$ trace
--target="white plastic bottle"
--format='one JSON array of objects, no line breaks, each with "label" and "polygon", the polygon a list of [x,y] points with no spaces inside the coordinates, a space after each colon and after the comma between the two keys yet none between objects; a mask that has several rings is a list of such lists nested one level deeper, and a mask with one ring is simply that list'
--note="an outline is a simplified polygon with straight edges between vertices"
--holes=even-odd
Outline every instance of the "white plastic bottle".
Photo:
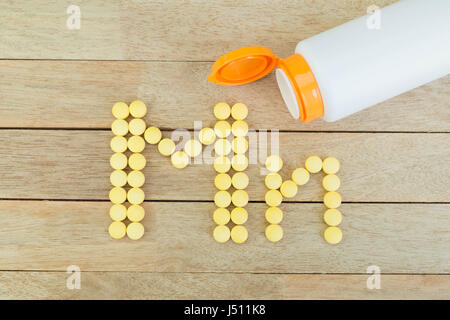
[{"label": "white plastic bottle", "polygon": [[251,47],[239,49],[222,56],[213,66],[209,80],[224,85],[236,85],[251,82],[265,76],[276,67],[276,77],[284,100],[290,112],[295,118],[305,122],[321,117],[327,121],[335,121],[446,75],[450,74],[450,0],[402,0],[396,3],[317,35],[299,42],[293,56],[283,59],[274,56],[271,50],[263,47]]}]

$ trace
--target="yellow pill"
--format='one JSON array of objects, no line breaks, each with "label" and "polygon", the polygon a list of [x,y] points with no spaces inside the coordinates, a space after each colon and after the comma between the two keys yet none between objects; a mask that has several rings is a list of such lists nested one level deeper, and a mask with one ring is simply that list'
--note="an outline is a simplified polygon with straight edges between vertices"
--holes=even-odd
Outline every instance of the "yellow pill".
[{"label": "yellow pill", "polygon": [[136,118],[140,118],[144,117],[147,111],[147,107],[146,106],[143,102],[139,100],[135,100],[130,104],[129,109],[131,115]]},{"label": "yellow pill", "polygon": [[231,130],[234,136],[240,136],[242,137],[247,135],[248,131],[248,124],[245,122],[241,120],[235,120],[232,125]]},{"label": "yellow pill", "polygon": [[326,224],[330,226],[336,226],[340,224],[342,220],[342,216],[341,212],[337,209],[328,209],[324,214],[323,218]]},{"label": "yellow pill", "polygon": [[280,188],[280,191],[283,196],[287,198],[291,198],[295,196],[296,195],[298,191],[298,187],[296,183],[290,180],[288,180],[283,182]]},{"label": "yellow pill", "polygon": [[213,143],[214,142],[216,138],[215,131],[211,128],[203,128],[199,133],[199,139],[201,143],[205,145],[209,145]]},{"label": "yellow pill", "polygon": [[217,137],[221,138],[225,138],[229,136],[231,132],[231,125],[226,121],[222,121],[224,120],[216,122],[216,123],[214,127],[214,130]]},{"label": "yellow pill", "polygon": [[329,191],[331,192],[327,192],[324,197],[324,202],[325,206],[332,209],[337,208],[341,205],[341,201],[342,201],[340,194],[334,191]]},{"label": "yellow pill", "polygon": [[236,171],[244,171],[248,166],[248,158],[243,154],[235,154],[232,158],[231,162],[232,168]]},{"label": "yellow pill", "polygon": [[219,139],[215,142],[214,149],[216,154],[221,156],[224,155],[228,155],[231,151],[231,143],[226,139]]},{"label": "yellow pill", "polygon": [[139,205],[135,204],[132,204],[127,210],[127,211],[126,215],[129,220],[133,222],[137,222],[142,221],[145,215],[145,211],[143,207]]},{"label": "yellow pill", "polygon": [[122,136],[116,136],[112,138],[110,144],[111,150],[117,153],[122,153],[126,151],[127,149],[127,139]]},{"label": "yellow pill", "polygon": [[327,242],[331,244],[335,244],[339,243],[342,239],[342,231],[337,227],[332,226],[327,228],[326,229],[324,232],[324,238],[326,241]]},{"label": "yellow pill", "polygon": [[291,176],[291,179],[298,185],[304,185],[308,182],[310,178],[310,174],[306,169],[302,168],[298,168],[294,170]]},{"label": "yellow pill", "polygon": [[133,240],[137,240],[141,238],[144,234],[144,228],[142,224],[137,222],[133,222],[128,225],[126,230],[128,238],[132,239]]},{"label": "yellow pill", "polygon": [[229,171],[231,167],[231,161],[225,156],[218,156],[214,161],[213,165],[216,171],[220,173],[225,173]]},{"label": "yellow pill", "polygon": [[125,219],[127,215],[127,208],[122,204],[115,204],[111,206],[109,213],[112,220],[117,221],[121,221]]},{"label": "yellow pill", "polygon": [[129,157],[128,161],[129,167],[134,170],[141,170],[145,167],[146,163],[146,159],[145,158],[142,154],[138,153],[134,153]]},{"label": "yellow pill", "polygon": [[126,226],[123,222],[119,221],[115,221],[111,223],[108,230],[111,237],[115,239],[120,239],[125,236],[126,232]]},{"label": "yellow pill", "polygon": [[265,184],[268,189],[277,189],[281,186],[282,182],[282,177],[277,173],[270,173],[266,175],[265,180]]},{"label": "yellow pill", "polygon": [[138,188],[132,188],[128,191],[127,196],[127,198],[130,204],[140,204],[144,201],[145,197],[144,191],[142,189]]},{"label": "yellow pill", "polygon": [[340,163],[339,160],[333,157],[327,157],[327,158],[323,160],[323,166],[322,164],[323,170],[326,174],[335,174],[339,171],[340,167]]},{"label": "yellow pill", "polygon": [[127,180],[128,184],[132,187],[141,187],[145,182],[145,175],[140,171],[134,170],[128,173]]},{"label": "yellow pill", "polygon": [[109,198],[112,203],[116,204],[120,204],[125,202],[126,198],[126,190],[121,187],[115,187],[111,189],[109,193]]},{"label": "yellow pill", "polygon": [[141,135],[145,132],[146,128],[146,124],[144,120],[136,118],[137,119],[132,119],[129,123],[129,130],[132,135]]},{"label": "yellow pill", "polygon": [[134,153],[138,153],[143,151],[145,147],[146,144],[144,139],[140,136],[131,136],[128,140],[128,149]]},{"label": "yellow pill", "polygon": [[248,142],[246,138],[244,137],[235,137],[233,140],[232,147],[233,151],[237,154],[245,154],[248,149]]},{"label": "yellow pill", "polygon": [[273,242],[277,242],[281,240],[283,236],[283,231],[282,227],[277,224],[272,224],[268,226],[267,225],[265,232],[266,237],[269,241]]},{"label": "yellow pill", "polygon": [[238,225],[233,227],[230,234],[231,238],[234,242],[239,244],[242,243],[243,243],[247,240],[248,236],[248,232],[246,228],[245,227],[241,225]]},{"label": "yellow pill", "polygon": [[115,170],[111,173],[110,177],[110,181],[113,186],[120,187],[124,186],[127,182],[127,174],[122,170]]},{"label": "yellow pill", "polygon": [[333,174],[329,174],[324,177],[322,181],[322,184],[325,190],[330,191],[335,191],[339,189],[340,185],[340,181],[339,177]]},{"label": "yellow pill", "polygon": [[160,141],[158,145],[158,149],[161,154],[165,156],[169,156],[174,152],[176,147],[174,142],[170,139],[169,138],[165,138]]},{"label": "yellow pill", "polygon": [[283,165],[283,162],[280,156],[276,155],[271,155],[266,159],[265,164],[266,168],[271,172],[276,172],[280,171]]},{"label": "yellow pill", "polygon": [[124,169],[127,165],[128,164],[128,160],[126,155],[122,153],[114,153],[110,158],[110,163],[111,167],[117,170],[119,170]]},{"label": "yellow pill", "polygon": [[146,129],[144,135],[145,140],[150,144],[155,144],[159,143],[162,137],[162,134],[159,128],[153,126]]},{"label": "yellow pill", "polygon": [[229,117],[231,112],[230,107],[227,103],[223,102],[219,102],[221,103],[217,103],[214,108],[214,114],[217,119],[221,120],[225,120]]},{"label": "yellow pill", "polygon": [[215,194],[214,201],[217,207],[224,207],[222,208],[228,207],[231,203],[231,195],[226,191],[219,191]]},{"label": "yellow pill", "polygon": [[230,237],[230,230],[227,226],[223,225],[220,225],[216,227],[213,232],[213,236],[216,241],[220,243],[224,243],[228,241]]},{"label": "yellow pill", "polygon": [[248,217],[248,213],[247,212],[244,208],[240,207],[237,207],[233,209],[231,213],[231,218],[232,222],[238,225],[243,224],[247,221]]},{"label": "yellow pill", "polygon": [[275,207],[280,205],[282,201],[282,197],[281,193],[277,190],[272,189],[265,193],[265,202],[270,206]]},{"label": "yellow pill", "polygon": [[231,116],[236,120],[243,120],[247,117],[248,113],[248,109],[246,105],[242,103],[235,103],[231,109]]},{"label": "yellow pill", "polygon": [[231,182],[234,188],[237,189],[246,189],[249,183],[249,177],[243,172],[236,172],[233,176],[231,180]]},{"label": "yellow pill", "polygon": [[117,119],[112,123],[111,128],[112,132],[117,136],[125,136],[128,132],[129,129],[128,122],[122,119]]},{"label": "yellow pill", "polygon": [[230,213],[228,209],[224,208],[217,208],[214,212],[213,217],[214,222],[219,225],[224,225],[228,223],[230,220]]},{"label": "yellow pill", "polygon": [[249,197],[246,191],[242,190],[237,190],[233,192],[232,197],[232,203],[237,207],[242,207],[246,206],[249,200]]},{"label": "yellow pill", "polygon": [[283,213],[281,209],[277,207],[269,207],[266,211],[265,216],[266,220],[271,224],[278,224],[282,221],[283,217]]},{"label": "yellow pill", "polygon": [[308,171],[312,173],[316,173],[319,172],[322,168],[322,160],[317,156],[311,156],[307,158],[305,162],[305,167]]},{"label": "yellow pill", "polygon": [[214,182],[217,189],[222,190],[228,190],[231,185],[232,180],[230,176],[228,174],[224,173],[219,173],[215,178],[215,182]]},{"label": "yellow pill", "polygon": [[129,108],[127,104],[123,102],[119,102],[115,103],[112,109],[112,113],[115,118],[120,119],[122,120],[127,118],[129,115]]},{"label": "yellow pill", "polygon": [[199,155],[202,151],[202,145],[199,141],[194,139],[191,139],[187,141],[184,147],[184,150],[187,155],[191,157],[195,157]]},{"label": "yellow pill", "polygon": [[171,156],[171,162],[174,167],[177,168],[181,169],[186,167],[189,163],[189,157],[185,152],[181,151],[176,151],[178,152],[174,152]]}]

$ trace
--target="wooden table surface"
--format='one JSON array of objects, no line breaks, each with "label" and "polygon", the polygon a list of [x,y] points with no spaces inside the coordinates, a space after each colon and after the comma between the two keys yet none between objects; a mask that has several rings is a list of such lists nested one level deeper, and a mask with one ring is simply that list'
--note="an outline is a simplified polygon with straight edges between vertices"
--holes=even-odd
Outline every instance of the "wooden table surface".
[{"label": "wooden table surface", "polygon": [[[212,62],[224,53],[243,46],[266,45],[282,58],[292,54],[297,42],[364,14],[373,1],[284,1],[280,0],[216,1],[106,1],[96,0],[76,1],[81,10],[81,30],[69,30],[66,26],[68,1],[34,1],[2,0],[0,8],[0,298],[79,298],[196,299],[413,298],[450,298],[450,164],[450,76],[445,77],[335,123],[320,121],[304,124],[292,120],[284,106],[273,75],[251,84],[238,87],[222,87],[208,82],[207,78]],[[215,243],[211,235],[215,224],[212,220],[215,173],[211,165],[194,165],[182,170],[176,169],[151,145],[144,152],[150,164],[146,168],[145,236],[140,241],[112,240],[107,233],[109,223],[108,208],[109,174],[111,107],[116,100],[129,102],[140,98],[149,106],[146,123],[162,128],[165,137],[178,128],[192,129],[195,120],[201,120],[206,127],[215,123],[211,108],[219,101],[247,103],[249,109],[248,124],[254,130],[279,129],[280,151],[286,165],[281,174],[285,177],[309,155],[336,156],[342,161],[343,240],[337,247],[326,244],[321,235],[325,226],[322,221],[323,205],[319,174],[290,201],[283,202],[285,238],[277,244],[270,243],[264,237],[264,177],[260,172],[261,164],[250,165],[248,241],[243,245]],[[81,290],[66,289],[67,269],[72,264],[81,268]],[[381,290],[368,290],[366,268],[372,265],[381,268]],[[395,1],[375,1],[380,7]]]}]

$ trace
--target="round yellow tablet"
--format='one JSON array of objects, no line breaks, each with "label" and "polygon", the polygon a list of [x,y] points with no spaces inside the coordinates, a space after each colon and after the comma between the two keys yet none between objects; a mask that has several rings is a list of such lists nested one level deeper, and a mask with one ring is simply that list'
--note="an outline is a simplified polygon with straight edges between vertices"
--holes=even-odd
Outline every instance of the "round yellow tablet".
[{"label": "round yellow tablet", "polygon": [[327,192],[324,197],[324,202],[325,206],[332,209],[334,208],[338,208],[341,204],[342,199],[341,198],[340,194],[334,191],[329,191],[331,192]]},{"label": "round yellow tablet", "polygon": [[131,154],[128,160],[129,167],[134,170],[141,170],[145,167],[146,163],[146,159],[142,154],[138,153],[134,153],[132,154]]},{"label": "round yellow tablet", "polygon": [[310,178],[310,174],[306,169],[302,168],[298,168],[294,170],[291,176],[291,179],[298,185],[304,185],[308,182]]},{"label": "round yellow tablet", "polygon": [[115,187],[111,189],[109,193],[109,198],[112,203],[117,204],[121,204],[125,202],[126,200],[126,192],[124,188],[120,187]]},{"label": "round yellow tablet", "polygon": [[226,121],[222,120],[215,123],[214,129],[216,136],[220,138],[225,138],[229,136],[231,132],[231,125]]},{"label": "round yellow tablet", "polygon": [[265,180],[265,184],[268,189],[277,189],[281,186],[282,182],[282,177],[277,173],[270,173],[266,175]]},{"label": "round yellow tablet", "polygon": [[211,128],[203,128],[199,133],[199,139],[201,143],[205,145],[209,145],[213,143],[214,142],[216,138],[215,131]]},{"label": "round yellow tablet", "polygon": [[128,191],[127,196],[127,198],[130,204],[140,204],[144,201],[145,197],[144,191],[142,189],[138,188],[132,188]]},{"label": "round yellow tablet", "polygon": [[266,220],[271,224],[278,224],[282,221],[283,217],[283,213],[281,209],[277,207],[269,207],[266,211],[265,216]]},{"label": "round yellow tablet", "polygon": [[246,189],[249,183],[249,178],[246,173],[242,172],[236,172],[233,176],[231,180],[231,182],[234,188],[237,189]]},{"label": "round yellow tablet", "polygon": [[339,189],[340,185],[340,181],[339,177],[333,174],[329,174],[325,176],[322,181],[322,184],[325,190],[330,191],[335,191]]},{"label": "round yellow tablet", "polygon": [[195,157],[199,155],[202,151],[202,145],[199,141],[194,139],[191,139],[187,141],[184,147],[184,150],[187,155],[191,157]]},{"label": "round yellow tablet", "polygon": [[146,128],[146,124],[144,120],[139,118],[135,118],[137,119],[132,119],[129,123],[129,130],[132,135],[141,135],[145,132]]},{"label": "round yellow tablet", "polygon": [[280,171],[283,165],[283,162],[280,156],[276,155],[271,155],[267,157],[265,163],[266,168],[271,172],[276,172]]},{"label": "round yellow tablet", "polygon": [[244,137],[235,137],[233,140],[232,144],[232,148],[235,153],[238,154],[245,154],[248,149],[248,142],[246,138]]},{"label": "round yellow tablet", "polygon": [[305,167],[308,171],[312,173],[316,173],[319,172],[322,168],[322,160],[317,156],[311,156],[307,158],[305,162]]},{"label": "round yellow tablet", "polygon": [[229,117],[231,112],[230,107],[227,103],[223,102],[221,102],[216,104],[213,111],[216,118],[220,120],[225,120]]},{"label": "round yellow tablet", "polygon": [[341,212],[337,209],[328,209],[324,214],[323,218],[326,224],[330,226],[336,226],[340,224],[342,220],[342,216]]},{"label": "round yellow tablet", "polygon": [[218,156],[214,161],[213,165],[216,171],[220,173],[225,173],[229,171],[231,167],[231,161],[225,156]]},{"label": "round yellow tablet", "polygon": [[231,212],[231,218],[232,222],[238,225],[243,224],[247,221],[248,217],[248,213],[247,212],[244,208],[240,207],[235,207]]},{"label": "round yellow tablet", "polygon": [[127,210],[127,218],[131,221],[133,222],[137,222],[142,221],[145,215],[145,211],[143,207],[139,205],[135,204],[132,204]]},{"label": "round yellow tablet", "polygon": [[248,113],[248,109],[246,105],[242,103],[235,103],[231,109],[231,116],[236,120],[243,120],[247,117]]},{"label": "round yellow tablet", "polygon": [[239,244],[242,243],[243,243],[247,240],[248,236],[248,232],[246,228],[245,227],[241,225],[238,225],[233,227],[230,234],[231,238],[234,242]]},{"label": "round yellow tablet", "polygon": [[145,175],[140,171],[134,170],[130,172],[129,172],[127,177],[127,181],[130,186],[133,187],[141,187],[145,182]]},{"label": "round yellow tablet", "polygon": [[245,121],[239,120],[235,120],[232,125],[231,130],[234,136],[240,136],[242,137],[247,135],[248,131],[248,125]]},{"label": "round yellow tablet", "polygon": [[139,100],[135,100],[130,104],[129,109],[131,115],[136,118],[140,118],[144,117],[147,111],[147,107],[146,106],[143,102]]},{"label": "round yellow tablet", "polygon": [[296,195],[298,191],[298,187],[296,183],[290,180],[288,180],[283,182],[280,188],[280,191],[283,196],[287,198],[291,198],[295,196]]},{"label": "round yellow tablet", "polygon": [[323,160],[323,166],[322,164],[323,170],[326,174],[335,174],[339,171],[340,167],[340,163],[339,160],[334,157],[327,157],[327,158]]},{"label": "round yellow tablet", "polygon": [[248,158],[243,154],[235,154],[232,158],[231,162],[232,168],[236,171],[244,171],[248,166]]},{"label": "round yellow tablet", "polygon": [[146,144],[144,139],[140,136],[131,136],[128,140],[128,149],[133,152],[136,153],[142,152],[144,149]]},{"label": "round yellow tablet", "polygon": [[121,136],[114,136],[111,140],[110,144],[111,150],[117,153],[122,153],[126,151],[127,149],[127,140],[125,137]]},{"label": "round yellow tablet", "polygon": [[339,243],[342,239],[342,231],[337,227],[332,226],[327,228],[326,229],[324,232],[324,238],[326,241],[327,242],[331,244],[335,244]]},{"label": "round yellow tablet", "polygon": [[214,197],[214,201],[217,207],[224,207],[222,208],[228,207],[231,203],[231,196],[229,192],[221,190],[216,193]]},{"label": "round yellow tablet", "polygon": [[111,173],[110,177],[110,181],[113,186],[120,187],[124,186],[127,182],[127,174],[122,170],[115,170]]},{"label": "round yellow tablet", "polygon": [[112,109],[112,113],[115,118],[120,119],[126,119],[129,115],[129,108],[127,104],[123,102],[118,102],[116,103],[115,103]]},{"label": "round yellow tablet", "polygon": [[228,223],[230,220],[230,213],[228,209],[224,208],[217,208],[214,212],[213,217],[214,222],[219,225],[224,225]]},{"label": "round yellow tablet", "polygon": [[138,222],[131,222],[127,227],[127,231],[126,229],[127,235],[128,237],[133,240],[137,240],[141,238],[144,234],[144,228],[142,224]]},{"label": "round yellow tablet", "polygon": [[228,174],[224,173],[219,173],[215,178],[215,182],[214,182],[217,189],[222,190],[228,190],[231,185],[232,180],[230,176]]},{"label": "round yellow tablet", "polygon": [[170,139],[169,138],[165,138],[161,140],[158,145],[158,149],[161,154],[165,156],[169,156],[174,152],[176,147],[174,142]]},{"label": "round yellow tablet", "polygon": [[215,142],[214,149],[216,154],[219,155],[228,155],[231,151],[231,143],[226,139],[219,139]]},{"label": "round yellow tablet", "polygon": [[129,129],[128,122],[122,119],[117,119],[115,120],[114,120],[111,126],[111,129],[113,133],[117,136],[124,136],[127,134]]},{"label": "round yellow tablet", "polygon": [[115,239],[119,239],[125,236],[126,232],[126,226],[123,222],[119,221],[115,221],[111,223],[108,229],[110,236]]},{"label": "round yellow tablet", "polygon": [[230,237],[230,230],[227,226],[223,225],[220,225],[216,227],[213,232],[213,236],[216,241],[220,243],[224,243],[228,241]]},{"label": "round yellow tablet", "polygon": [[144,135],[145,140],[150,144],[155,144],[159,143],[162,137],[162,134],[159,128],[152,126],[153,127],[149,127],[145,130]]},{"label": "round yellow tablet", "polygon": [[115,204],[111,206],[109,213],[112,220],[117,221],[121,221],[125,219],[127,215],[127,208],[122,204]]},{"label": "round yellow tablet", "polygon": [[232,198],[232,203],[237,207],[242,207],[246,206],[249,200],[249,197],[246,191],[242,190],[238,190],[234,191],[231,198]]},{"label": "round yellow tablet", "polygon": [[181,169],[186,167],[189,163],[189,157],[185,152],[181,151],[176,151],[178,152],[174,152],[171,156],[171,162],[174,167],[177,168]]},{"label": "round yellow tablet", "polygon": [[265,232],[266,237],[269,241],[273,242],[277,242],[281,240],[283,236],[283,230],[281,226],[277,224],[272,224],[268,226],[267,225]]},{"label": "round yellow tablet", "polygon": [[118,170],[123,169],[127,166],[128,162],[127,156],[125,154],[121,153],[114,153],[110,158],[110,164],[112,168]]},{"label": "round yellow tablet", "polygon": [[277,190],[272,189],[272,190],[267,191],[265,195],[265,202],[270,206],[271,206],[275,207],[280,205],[282,201],[282,197],[281,193]]}]

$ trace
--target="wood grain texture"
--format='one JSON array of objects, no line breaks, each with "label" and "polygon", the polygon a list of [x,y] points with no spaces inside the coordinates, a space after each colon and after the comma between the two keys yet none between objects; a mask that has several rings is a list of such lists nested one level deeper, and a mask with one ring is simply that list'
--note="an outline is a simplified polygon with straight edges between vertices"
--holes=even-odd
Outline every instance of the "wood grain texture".
[{"label": "wood grain texture", "polygon": [[450,222],[449,205],[420,204],[343,204],[341,208],[344,218],[341,227],[344,237],[342,242],[336,246],[329,245],[322,239],[322,233],[325,228],[322,218],[324,207],[320,204],[283,204],[284,218],[281,224],[284,230],[284,239],[277,243],[271,243],[264,237],[264,230],[267,224],[264,217],[266,204],[248,204],[249,219],[245,225],[249,232],[249,240],[240,246],[230,241],[221,245],[213,240],[212,233],[215,225],[212,219],[214,203],[170,202],[145,203],[146,215],[143,221],[147,233],[139,241],[111,239],[107,232],[110,221],[108,211],[110,204],[106,202],[0,201],[0,247],[0,270],[55,270],[65,271],[69,265],[77,265],[84,271],[206,272],[299,273],[365,273],[368,266],[377,264],[383,273],[446,273],[450,272],[450,260],[448,227]]}]

